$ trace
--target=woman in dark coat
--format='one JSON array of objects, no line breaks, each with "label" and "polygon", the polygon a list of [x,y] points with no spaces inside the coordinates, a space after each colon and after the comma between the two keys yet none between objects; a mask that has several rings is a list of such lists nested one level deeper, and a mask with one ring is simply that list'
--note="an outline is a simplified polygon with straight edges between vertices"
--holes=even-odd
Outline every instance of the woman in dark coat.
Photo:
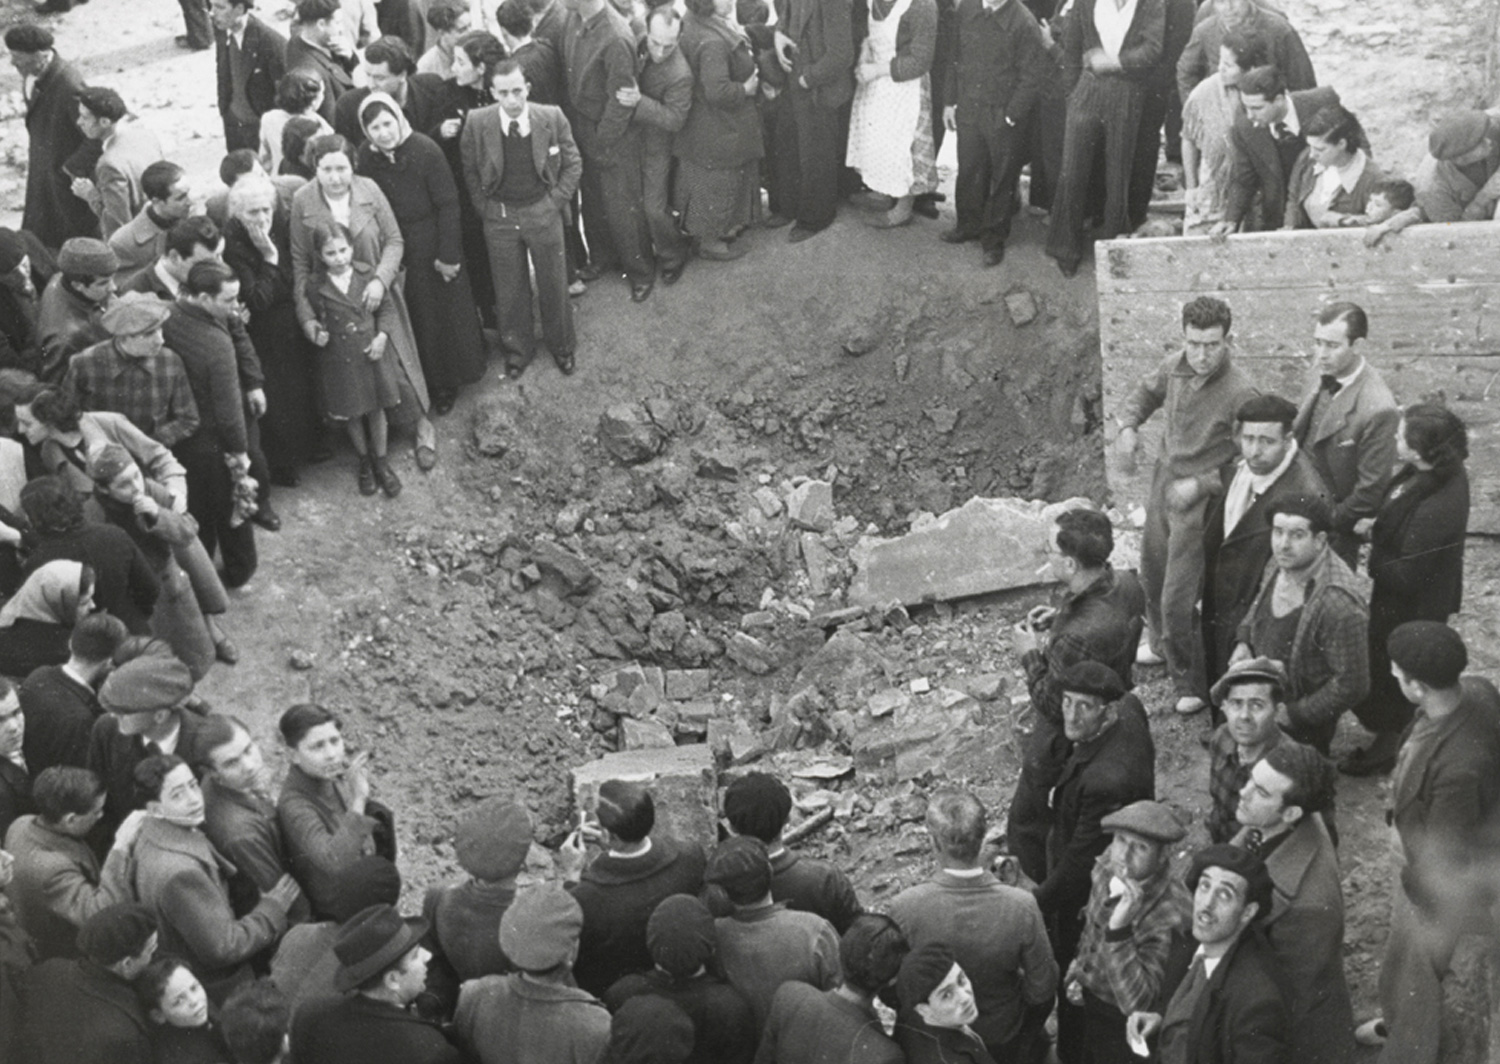
[{"label": "woman in dark coat", "polygon": [[251,312],[247,328],[264,369],[267,409],[261,420],[262,443],[274,484],[296,486],[299,468],[309,462],[318,442],[319,420],[310,350],[297,320],[293,289],[293,270],[288,218],[276,214],[276,188],[268,178],[246,175],[230,189],[223,258],[241,280],[241,300]]},{"label": "woman in dark coat", "polygon": [[759,83],[750,40],[734,20],[735,0],[689,0],[679,45],[694,74],[693,103],[686,122],[674,139],[674,153],[678,160],[676,203],[686,232],[698,241],[699,254],[708,259],[738,258],[745,249],[731,247],[727,242],[754,221],[759,195],[759,165],[765,151],[755,98]]},{"label": "woman in dark coat", "polygon": [[436,413],[446,413],[452,406],[461,387],[478,381],[485,371],[485,351],[477,311],[468,283],[455,284],[464,267],[458,188],[447,160],[433,139],[413,131],[398,105],[385,93],[372,92],[360,105],[359,118],[368,140],[360,149],[355,172],[377,182],[390,204],[405,242],[406,296],[420,357]]},{"label": "woman in dark coat", "polygon": [[1370,694],[1354,711],[1362,724],[1375,733],[1375,742],[1347,757],[1339,767],[1351,776],[1389,772],[1414,709],[1392,675],[1386,641],[1397,625],[1416,620],[1446,621],[1461,608],[1464,548],[1470,505],[1469,486],[1464,462],[1468,455],[1468,435],[1463,421],[1450,411],[1433,403],[1408,406],[1397,426],[1397,454],[1403,464],[1392,480],[1376,517],[1357,526],[1357,531],[1367,531],[1372,545],[1367,568],[1373,582],[1370,604],[1369,642]]},{"label": "woman in dark coat", "polygon": [[95,572],[87,565],[73,560],[55,560],[45,564],[32,573],[0,611],[0,674],[20,680],[43,665],[61,665],[70,659],[69,643],[76,620],[94,609]]}]

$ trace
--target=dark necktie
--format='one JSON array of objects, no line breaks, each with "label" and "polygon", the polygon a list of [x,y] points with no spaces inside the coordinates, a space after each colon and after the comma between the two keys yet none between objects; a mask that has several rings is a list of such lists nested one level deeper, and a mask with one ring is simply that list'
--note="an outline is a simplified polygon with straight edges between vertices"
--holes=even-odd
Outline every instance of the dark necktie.
[{"label": "dark necktie", "polygon": [[1248,828],[1242,843],[1242,848],[1252,854],[1259,854],[1263,844],[1263,834],[1261,830],[1257,828]]},{"label": "dark necktie", "polygon": [[509,126],[508,135],[509,137],[519,139],[521,135],[520,131],[519,120],[511,120]]},{"label": "dark necktie", "polygon": [[1271,126],[1271,132],[1273,137],[1278,143],[1286,140],[1290,135],[1287,126],[1282,122],[1274,122]]},{"label": "dark necktie", "polygon": [[1330,396],[1335,395],[1340,391],[1343,385],[1335,376],[1325,374],[1321,376],[1321,389],[1328,392]]}]

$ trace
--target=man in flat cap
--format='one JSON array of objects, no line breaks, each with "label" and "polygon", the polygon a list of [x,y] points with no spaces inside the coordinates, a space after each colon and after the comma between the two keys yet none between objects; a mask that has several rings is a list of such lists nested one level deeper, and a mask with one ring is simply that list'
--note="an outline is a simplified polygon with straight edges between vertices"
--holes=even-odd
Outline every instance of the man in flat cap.
[{"label": "man in flat cap", "polygon": [[1369,610],[1366,598],[1351,569],[1328,545],[1334,518],[1328,504],[1312,495],[1277,499],[1265,512],[1271,527],[1272,560],[1268,562],[1259,592],[1241,623],[1231,662],[1257,656],[1283,662],[1286,667],[1286,713],[1279,723],[1290,736],[1327,754],[1340,717],[1363,699],[1369,690],[1368,637]]},{"label": "man in flat cap", "polygon": [[49,280],[38,302],[36,329],[40,352],[39,380],[54,385],[63,379],[72,356],[96,344],[107,341],[109,334],[102,322],[103,311],[113,302],[116,290],[114,275],[119,265],[117,256],[103,241],[90,237],[72,237],[62,244],[57,256],[58,272]]},{"label": "man in flat cap", "polygon": [[1249,780],[1254,764],[1286,738],[1277,721],[1285,714],[1287,679],[1283,663],[1260,656],[1234,662],[1212,688],[1211,697],[1225,720],[1211,735],[1209,746],[1210,763],[1209,788],[1211,807],[1205,822],[1211,842],[1228,843],[1239,829],[1237,818],[1239,796]]},{"label": "man in flat cap", "polygon": [[501,919],[499,939],[501,949],[519,971],[508,975],[490,975],[464,984],[453,1024],[460,1044],[477,1064],[562,1064],[599,1059],[609,1041],[610,1015],[598,1000],[573,984],[572,967],[577,955],[585,916],[576,899],[557,883],[543,883],[519,894]]},{"label": "man in flat cap", "polygon": [[1413,180],[1417,198],[1411,207],[1368,229],[1366,242],[1373,245],[1390,233],[1398,233],[1414,224],[1490,220],[1500,199],[1500,113],[1468,109],[1440,118],[1429,133],[1428,152],[1420,164]]},{"label": "man in flat cap", "polygon": [[124,415],[139,429],[169,449],[198,432],[201,418],[185,368],[177,354],[164,346],[162,330],[171,310],[169,305],[151,296],[128,294],[114,302],[100,318],[111,338],[72,355],[64,384],[72,389],[83,409],[110,411]]},{"label": "man in flat cap", "polygon": [[27,1050],[20,1059],[39,1064],[152,1064],[154,1057],[151,1027],[131,983],[153,958],[159,942],[155,917],[146,907],[131,903],[119,903],[100,910],[86,921],[78,934],[79,958],[53,958],[33,969],[29,976],[28,1003],[23,1043]]},{"label": "man in flat cap", "polygon": [[434,929],[430,941],[434,953],[427,986],[444,1000],[448,1015],[456,1003],[459,983],[489,975],[502,975],[514,969],[499,946],[499,928],[502,917],[516,897],[516,878],[525,865],[533,834],[533,824],[529,811],[519,802],[493,797],[466,813],[458,823],[454,840],[456,859],[467,876],[463,881],[429,888],[423,903],[423,916]]},{"label": "man in flat cap", "polygon": [[1110,667],[1129,690],[1145,612],[1145,594],[1134,572],[1114,570],[1108,561],[1114,546],[1113,528],[1107,515],[1094,509],[1077,508],[1059,514],[1048,563],[1055,577],[1063,581],[1064,591],[1055,607],[1041,606],[1031,611],[1012,636],[1013,649],[1020,655],[1033,711],[1033,731],[1024,741],[1021,772],[1009,811],[1006,841],[1027,877],[1040,882],[1046,875],[1046,820],[1050,794],[1071,751],[1063,729],[1061,676],[1070,666],[1083,661],[1095,661]]},{"label": "man in flat cap", "polygon": [[430,954],[420,943],[430,929],[422,918],[404,919],[392,905],[376,905],[361,911],[341,927],[332,947],[340,965],[336,989],[347,996],[310,1003],[294,1013],[290,1039],[292,1059],[327,1064],[461,1064],[464,1058],[437,1027],[418,1017],[409,1007],[423,991]]},{"label": "man in flat cap", "polygon": [[789,909],[814,913],[829,921],[840,935],[847,929],[862,909],[851,881],[843,871],[831,863],[793,853],[783,844],[782,837],[793,804],[790,792],[781,780],[765,772],[751,772],[735,778],[726,789],[723,800],[723,812],[732,833],[757,838],[766,845],[772,864],[772,896],[774,901],[785,903]]},{"label": "man in flat cap", "polygon": [[1331,805],[1336,769],[1314,749],[1289,739],[1277,745],[1255,764],[1241,793],[1236,817],[1241,827],[1233,842],[1262,856],[1274,887],[1271,906],[1261,926],[1285,977],[1290,1018],[1290,1059],[1308,1064],[1345,1064],[1353,1048],[1353,1012],[1344,969],[1344,908],[1336,849],[1320,812]]},{"label": "man in flat cap", "polygon": [[[1104,817],[1100,825],[1113,835],[1109,847],[1095,862],[1079,948],[1063,980],[1069,1008],[1059,1013],[1059,1045],[1070,1044],[1081,1050],[1079,1057],[1095,1064],[1122,1064],[1132,1058],[1125,1037],[1125,1018],[1135,1011],[1148,1009],[1158,1000],[1174,937],[1187,933],[1192,903],[1182,881],[1171,873],[1172,846],[1186,836],[1186,829],[1168,807],[1150,799],[1132,803]],[[1063,1027],[1073,1028],[1065,1038]]]},{"label": "man in flat cap", "polygon": [[1260,857],[1235,846],[1215,844],[1197,852],[1185,881],[1193,894],[1192,938],[1180,939],[1168,963],[1167,974],[1155,1009],[1132,1012],[1126,1022],[1126,1038],[1139,1056],[1146,1056],[1147,1038],[1157,1036],[1156,1059],[1161,1064],[1208,1064],[1220,1061],[1265,1064],[1288,1062],[1289,1012],[1278,977],[1276,960],[1258,927],[1272,904],[1273,885]]},{"label": "man in flat cap", "polygon": [[191,672],[162,644],[153,642],[147,652],[124,663],[111,672],[99,692],[99,703],[106,712],[92,725],[86,765],[104,780],[106,796],[103,830],[112,834],[128,813],[137,808],[134,769],[145,757],[166,752],[193,755],[204,716],[186,707],[194,688]]},{"label": "man in flat cap", "polygon": [[[1464,932],[1487,925],[1487,908],[1493,901],[1497,852],[1493,826],[1500,803],[1500,694],[1489,680],[1463,674],[1469,660],[1462,638],[1448,626],[1434,621],[1411,621],[1397,627],[1386,641],[1393,670],[1404,694],[1416,707],[1415,718],[1397,760],[1387,818],[1400,838],[1392,853],[1402,886],[1392,899],[1391,928],[1379,985],[1385,1040],[1381,1064],[1433,1064],[1438,1058],[1439,1034],[1453,1011],[1444,1007],[1444,975],[1465,968],[1462,958],[1488,946],[1483,937]],[[1377,1022],[1363,1026],[1361,1033],[1381,1025]]]},{"label": "man in flat cap", "polygon": [[[1101,823],[1103,817],[1133,802],[1154,798],[1154,745],[1143,706],[1108,666],[1085,660],[1068,667],[1060,677],[1064,736],[1069,746],[1069,754],[1052,792],[1045,878],[1034,887],[1034,896],[1047,923],[1055,961],[1063,968],[1073,959],[1083,928],[1082,912],[1088,902],[1093,866],[1111,842]],[[1071,1007],[1063,996],[1059,1007],[1066,1011]]]}]

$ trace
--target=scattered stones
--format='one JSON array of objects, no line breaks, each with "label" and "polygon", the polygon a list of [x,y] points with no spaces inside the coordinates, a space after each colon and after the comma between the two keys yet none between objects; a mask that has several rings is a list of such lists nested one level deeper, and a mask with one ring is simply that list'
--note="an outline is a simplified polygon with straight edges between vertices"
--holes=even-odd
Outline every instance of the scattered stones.
[{"label": "scattered stones", "polygon": [[792,770],[791,774],[793,778],[807,780],[834,780],[850,775],[854,769],[853,757],[839,755],[820,757],[815,761]]},{"label": "scattered stones", "polygon": [[709,693],[712,682],[712,671],[704,669],[690,669],[686,670],[666,670],[665,675],[665,693],[667,698],[676,701],[689,701],[700,698]]},{"label": "scattered stones", "polygon": [[1007,685],[1007,677],[998,673],[989,673],[978,676],[955,678],[952,682],[955,687],[977,700],[983,702],[995,701],[1005,692]]},{"label": "scattered stones", "polygon": [[662,722],[654,718],[640,720],[630,717],[622,717],[620,721],[620,745],[623,750],[657,749],[675,747],[675,742],[671,730]]},{"label": "scattered stones", "polygon": [[604,782],[615,779],[648,784],[652,790],[658,828],[678,839],[712,846],[717,840],[717,777],[711,749],[706,743],[616,752],[574,768],[571,775],[575,808],[592,812],[597,804],[598,788]]},{"label": "scattered stones", "polygon": [[761,610],[742,615],[740,622],[740,628],[745,630],[771,628],[776,622],[776,614],[767,610]]},{"label": "scattered stones", "polygon": [[764,486],[757,489],[754,493],[753,498],[762,515],[767,518],[774,518],[781,514],[783,507],[781,499],[774,489]]},{"label": "scattered stones", "polygon": [[580,503],[572,503],[560,510],[554,520],[553,525],[554,532],[560,536],[566,536],[574,534],[584,522],[588,512],[587,504]]},{"label": "scattered stones", "polygon": [[820,597],[829,594],[835,562],[833,554],[824,546],[820,537],[815,532],[804,532],[801,536],[800,543],[803,560],[812,594]]},{"label": "scattered stones", "polygon": [[631,663],[608,674],[596,687],[596,701],[611,713],[642,719],[655,714],[665,700],[663,669]]},{"label": "scattered stones", "polygon": [[929,680],[924,677],[918,677],[909,682],[909,690],[914,694],[923,694],[931,691],[931,685]]},{"label": "scattered stones", "polygon": [[610,406],[600,417],[596,433],[599,442],[611,455],[624,464],[640,464],[660,454],[666,443],[667,434],[642,404],[622,403]]},{"label": "scattered stones", "polygon": [[599,579],[584,559],[553,542],[541,541],[534,546],[532,553],[533,563],[542,575],[554,577],[560,583],[562,596],[585,595],[599,586]]},{"label": "scattered stones", "polygon": [[1006,307],[1013,325],[1020,327],[1030,324],[1038,315],[1038,310],[1034,296],[1028,291],[1024,289],[1017,289],[1007,294],[1005,298]]},{"label": "scattered stones", "polygon": [[815,532],[825,532],[832,529],[836,515],[834,511],[832,485],[823,480],[808,480],[795,487],[787,498],[786,507],[789,519],[793,526]]},{"label": "scattered stones", "polygon": [[867,701],[865,708],[872,718],[879,718],[887,716],[909,704],[910,696],[907,692],[901,689],[892,688],[884,691],[878,692]]},{"label": "scattered stones", "polygon": [[530,430],[522,424],[520,414],[513,401],[506,398],[491,396],[483,399],[475,407],[471,417],[470,432],[475,449],[481,456],[493,458],[502,457],[533,436]]},{"label": "scattered stones", "polygon": [[779,658],[773,649],[760,640],[744,632],[736,632],[725,646],[725,654],[747,671],[759,675],[765,675],[775,670],[779,665]]}]

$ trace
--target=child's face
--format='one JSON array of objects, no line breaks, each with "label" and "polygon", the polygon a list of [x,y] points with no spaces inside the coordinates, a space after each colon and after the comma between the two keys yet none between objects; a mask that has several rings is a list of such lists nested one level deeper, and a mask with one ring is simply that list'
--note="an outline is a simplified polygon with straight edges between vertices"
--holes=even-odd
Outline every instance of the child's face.
[{"label": "child's face", "polygon": [[320,251],[321,258],[325,266],[332,272],[342,272],[348,268],[352,261],[352,249],[348,241],[339,236],[328,240]]},{"label": "child's face", "polygon": [[1397,212],[1384,194],[1380,193],[1372,193],[1367,200],[1366,216],[1370,224],[1376,224],[1386,221]]},{"label": "child's face", "polygon": [[177,967],[163,990],[157,1011],[161,1017],[161,1022],[174,1027],[187,1028],[202,1026],[208,1019],[206,992],[197,978],[186,967]]}]

